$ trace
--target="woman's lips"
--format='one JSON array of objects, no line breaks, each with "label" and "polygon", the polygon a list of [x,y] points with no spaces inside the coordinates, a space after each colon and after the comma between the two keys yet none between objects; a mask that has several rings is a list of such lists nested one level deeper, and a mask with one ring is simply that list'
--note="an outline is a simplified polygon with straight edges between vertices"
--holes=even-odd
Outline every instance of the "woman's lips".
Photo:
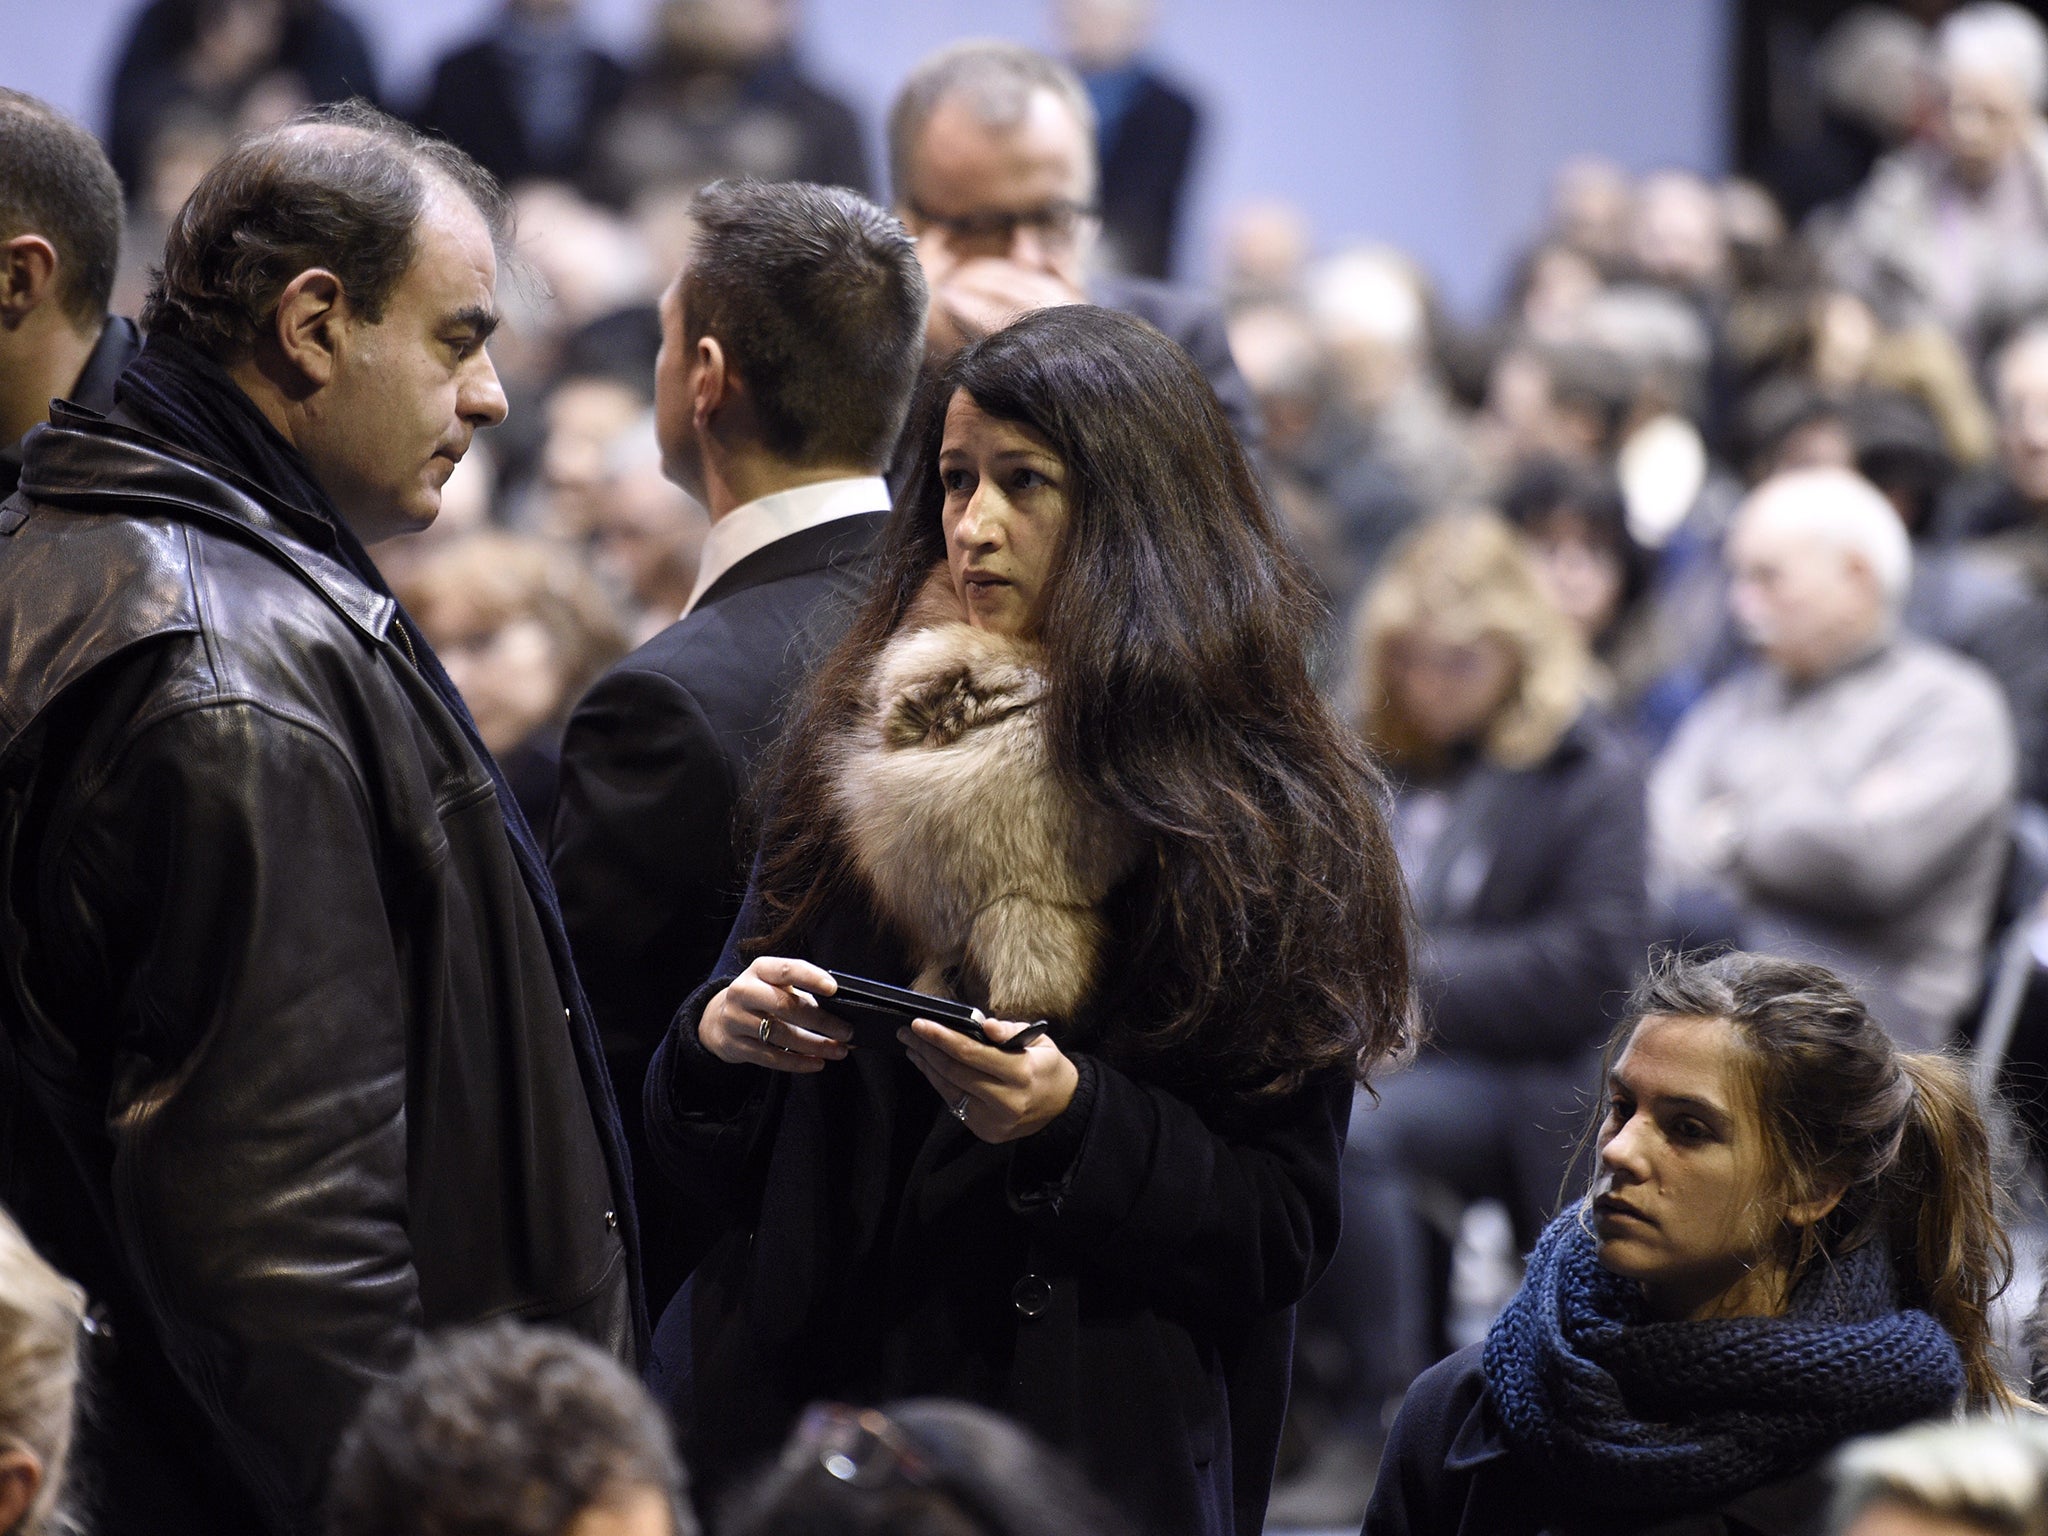
[{"label": "woman's lips", "polygon": [[1654,1226],[1654,1222],[1639,1210],[1614,1196],[1602,1196],[1594,1201],[1594,1211],[1597,1216],[1624,1218]]}]

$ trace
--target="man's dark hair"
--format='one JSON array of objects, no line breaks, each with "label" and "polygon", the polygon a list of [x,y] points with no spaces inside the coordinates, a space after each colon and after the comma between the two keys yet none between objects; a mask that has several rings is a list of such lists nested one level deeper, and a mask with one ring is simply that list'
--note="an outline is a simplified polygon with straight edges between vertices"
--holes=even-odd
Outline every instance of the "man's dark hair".
[{"label": "man's dark hair", "polygon": [[424,1344],[405,1373],[373,1390],[336,1454],[327,1501],[326,1536],[562,1536],[584,1511],[614,1506],[638,1490],[653,1489],[669,1501],[677,1536],[694,1536],[695,1525],[683,1497],[683,1478],[666,1421],[640,1384],[601,1349],[564,1332],[501,1323],[444,1334]]},{"label": "man's dark hair", "polygon": [[495,181],[456,147],[423,134],[359,101],[310,110],[232,149],[208,170],[172,222],[141,318],[145,330],[186,340],[226,364],[247,357],[271,318],[284,288],[302,272],[318,266],[334,273],[353,308],[374,323],[418,253],[417,225],[437,185],[459,192],[477,208],[501,251],[510,237],[510,204]]},{"label": "man's dark hair", "polygon": [[79,328],[96,327],[104,319],[116,275],[124,217],[121,187],[103,149],[92,133],[33,96],[0,87],[0,241],[31,232],[45,237],[56,251],[59,264],[58,302]]},{"label": "man's dark hair", "polygon": [[696,231],[683,283],[684,341],[691,347],[708,334],[719,341],[754,405],[767,449],[793,465],[860,464],[879,470],[887,463],[904,420],[920,363],[927,293],[913,242],[896,219],[850,191],[809,184],[730,180],[705,186],[691,203]]}]

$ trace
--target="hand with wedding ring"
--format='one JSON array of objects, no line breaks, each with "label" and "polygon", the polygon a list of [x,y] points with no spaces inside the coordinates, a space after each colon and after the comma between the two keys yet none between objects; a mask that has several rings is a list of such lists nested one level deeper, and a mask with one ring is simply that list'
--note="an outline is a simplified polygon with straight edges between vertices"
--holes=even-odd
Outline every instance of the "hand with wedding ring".
[{"label": "hand with wedding ring", "polygon": [[[1049,1036],[1041,1036],[1019,1052],[1004,1052],[935,1022],[921,1018],[897,1033],[911,1060],[939,1094],[949,1111],[980,1140],[997,1145],[1034,1134],[1066,1110],[1079,1084],[1078,1069]],[[1030,1026],[1020,1023],[990,1020],[981,1027],[992,1040],[1004,1041]]]},{"label": "hand with wedding ring", "polygon": [[821,1006],[815,999],[830,996],[837,988],[827,972],[802,960],[762,955],[707,1004],[698,1025],[699,1040],[717,1059],[734,1064],[751,1064],[789,1073],[812,1073],[849,1054],[852,1029]]}]

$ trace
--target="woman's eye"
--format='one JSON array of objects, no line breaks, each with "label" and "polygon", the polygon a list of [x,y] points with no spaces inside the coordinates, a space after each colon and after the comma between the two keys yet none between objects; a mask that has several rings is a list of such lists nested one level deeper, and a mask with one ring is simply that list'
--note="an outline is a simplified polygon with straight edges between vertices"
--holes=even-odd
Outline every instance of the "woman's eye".
[{"label": "woman's eye", "polygon": [[941,471],[942,488],[951,494],[968,490],[971,485],[971,477],[968,471],[957,469]]},{"label": "woman's eye", "polygon": [[1608,1121],[1617,1126],[1626,1122],[1632,1112],[1632,1106],[1629,1101],[1618,1097],[1610,1099],[1608,1106]]},{"label": "woman's eye", "polygon": [[1712,1135],[1711,1129],[1702,1122],[1688,1117],[1682,1117],[1673,1123],[1671,1134],[1673,1140],[1686,1143],[1699,1143],[1711,1139]]}]

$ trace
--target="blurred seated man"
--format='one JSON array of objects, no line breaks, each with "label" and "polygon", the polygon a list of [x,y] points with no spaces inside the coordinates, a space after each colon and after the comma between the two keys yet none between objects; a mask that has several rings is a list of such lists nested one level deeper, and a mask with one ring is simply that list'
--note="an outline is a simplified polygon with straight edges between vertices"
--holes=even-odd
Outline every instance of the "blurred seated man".
[{"label": "blurred seated man", "polygon": [[637,1380],[601,1351],[565,1333],[502,1322],[440,1335],[424,1344],[403,1373],[374,1389],[337,1452],[327,1502],[325,1536],[650,1536],[697,1536],[666,1420]]},{"label": "blurred seated man", "polygon": [[2033,1415],[1982,1414],[1959,1420],[1922,1422],[1887,1434],[1854,1440],[1835,1454],[1831,1469],[1834,1494],[1827,1536],[2048,1536],[2048,1427]]},{"label": "blurred seated man", "polygon": [[505,185],[538,177],[581,181],[598,132],[624,92],[626,69],[587,40],[579,25],[577,0],[506,0],[481,36],[439,59],[430,90],[415,120],[421,127],[449,138]]},{"label": "blurred seated man", "polygon": [[936,361],[1029,311],[1062,304],[1093,303],[1130,312],[1181,344],[1203,370],[1241,438],[1257,444],[1256,408],[1231,356],[1220,307],[1156,282],[1099,271],[1093,258],[1100,227],[1095,108],[1080,81],[1065,65],[1018,44],[971,40],[947,47],[918,64],[897,93],[888,118],[890,172],[897,213],[915,238],[931,294],[926,353]]},{"label": "blurred seated man", "polygon": [[1553,1210],[1597,1068],[1593,1055],[1643,955],[1645,891],[1642,765],[1588,699],[1589,661],[1582,640],[1553,602],[1515,532],[1490,513],[1459,513],[1425,524],[1394,554],[1365,602],[1352,663],[1356,723],[1395,781],[1391,828],[1411,894],[1418,937],[1415,978],[1428,1032],[1421,1059],[1355,1103],[1343,1171],[1345,1218],[1338,1252],[1308,1308],[1347,1341],[1352,1382],[1342,1421],[1309,1480],[1275,1494],[1274,1514],[1304,1525],[1354,1524],[1362,1514],[1385,1406],[1442,1351],[1428,1214],[1490,1196],[1508,1205],[1524,1252]]},{"label": "blurred seated man", "polygon": [[1682,721],[1651,779],[1653,874],[1682,940],[1730,939],[1745,948],[1829,964],[1857,977],[1874,1013],[1904,1044],[1927,1049],[1943,1043],[1977,989],[1987,927],[2002,869],[2016,773],[2013,727],[1996,683],[1974,663],[1899,631],[1913,564],[1907,534],[1893,507],[1868,483],[1848,470],[1821,468],[1780,473],[1753,492],[1738,513],[1727,546],[1733,616],[1759,658],[1710,692]]},{"label": "blurred seated man", "polygon": [[2004,0],[1978,0],[1951,13],[1934,38],[1944,98],[1932,137],[1897,151],[1878,164],[1834,241],[1831,256],[1838,277],[1872,301],[1885,323],[1896,326],[1931,320],[1949,329],[1977,359],[2001,331],[2048,301],[2048,128],[2040,114],[2048,89],[2048,33],[2030,11]]},{"label": "blurred seated man", "polygon": [[131,320],[108,316],[107,305],[117,272],[123,223],[123,202],[119,183],[95,136],[35,98],[0,87],[0,500],[13,492],[22,473],[21,438],[47,419],[51,398],[62,397],[104,414],[114,407],[114,381],[139,349],[139,336]]}]

